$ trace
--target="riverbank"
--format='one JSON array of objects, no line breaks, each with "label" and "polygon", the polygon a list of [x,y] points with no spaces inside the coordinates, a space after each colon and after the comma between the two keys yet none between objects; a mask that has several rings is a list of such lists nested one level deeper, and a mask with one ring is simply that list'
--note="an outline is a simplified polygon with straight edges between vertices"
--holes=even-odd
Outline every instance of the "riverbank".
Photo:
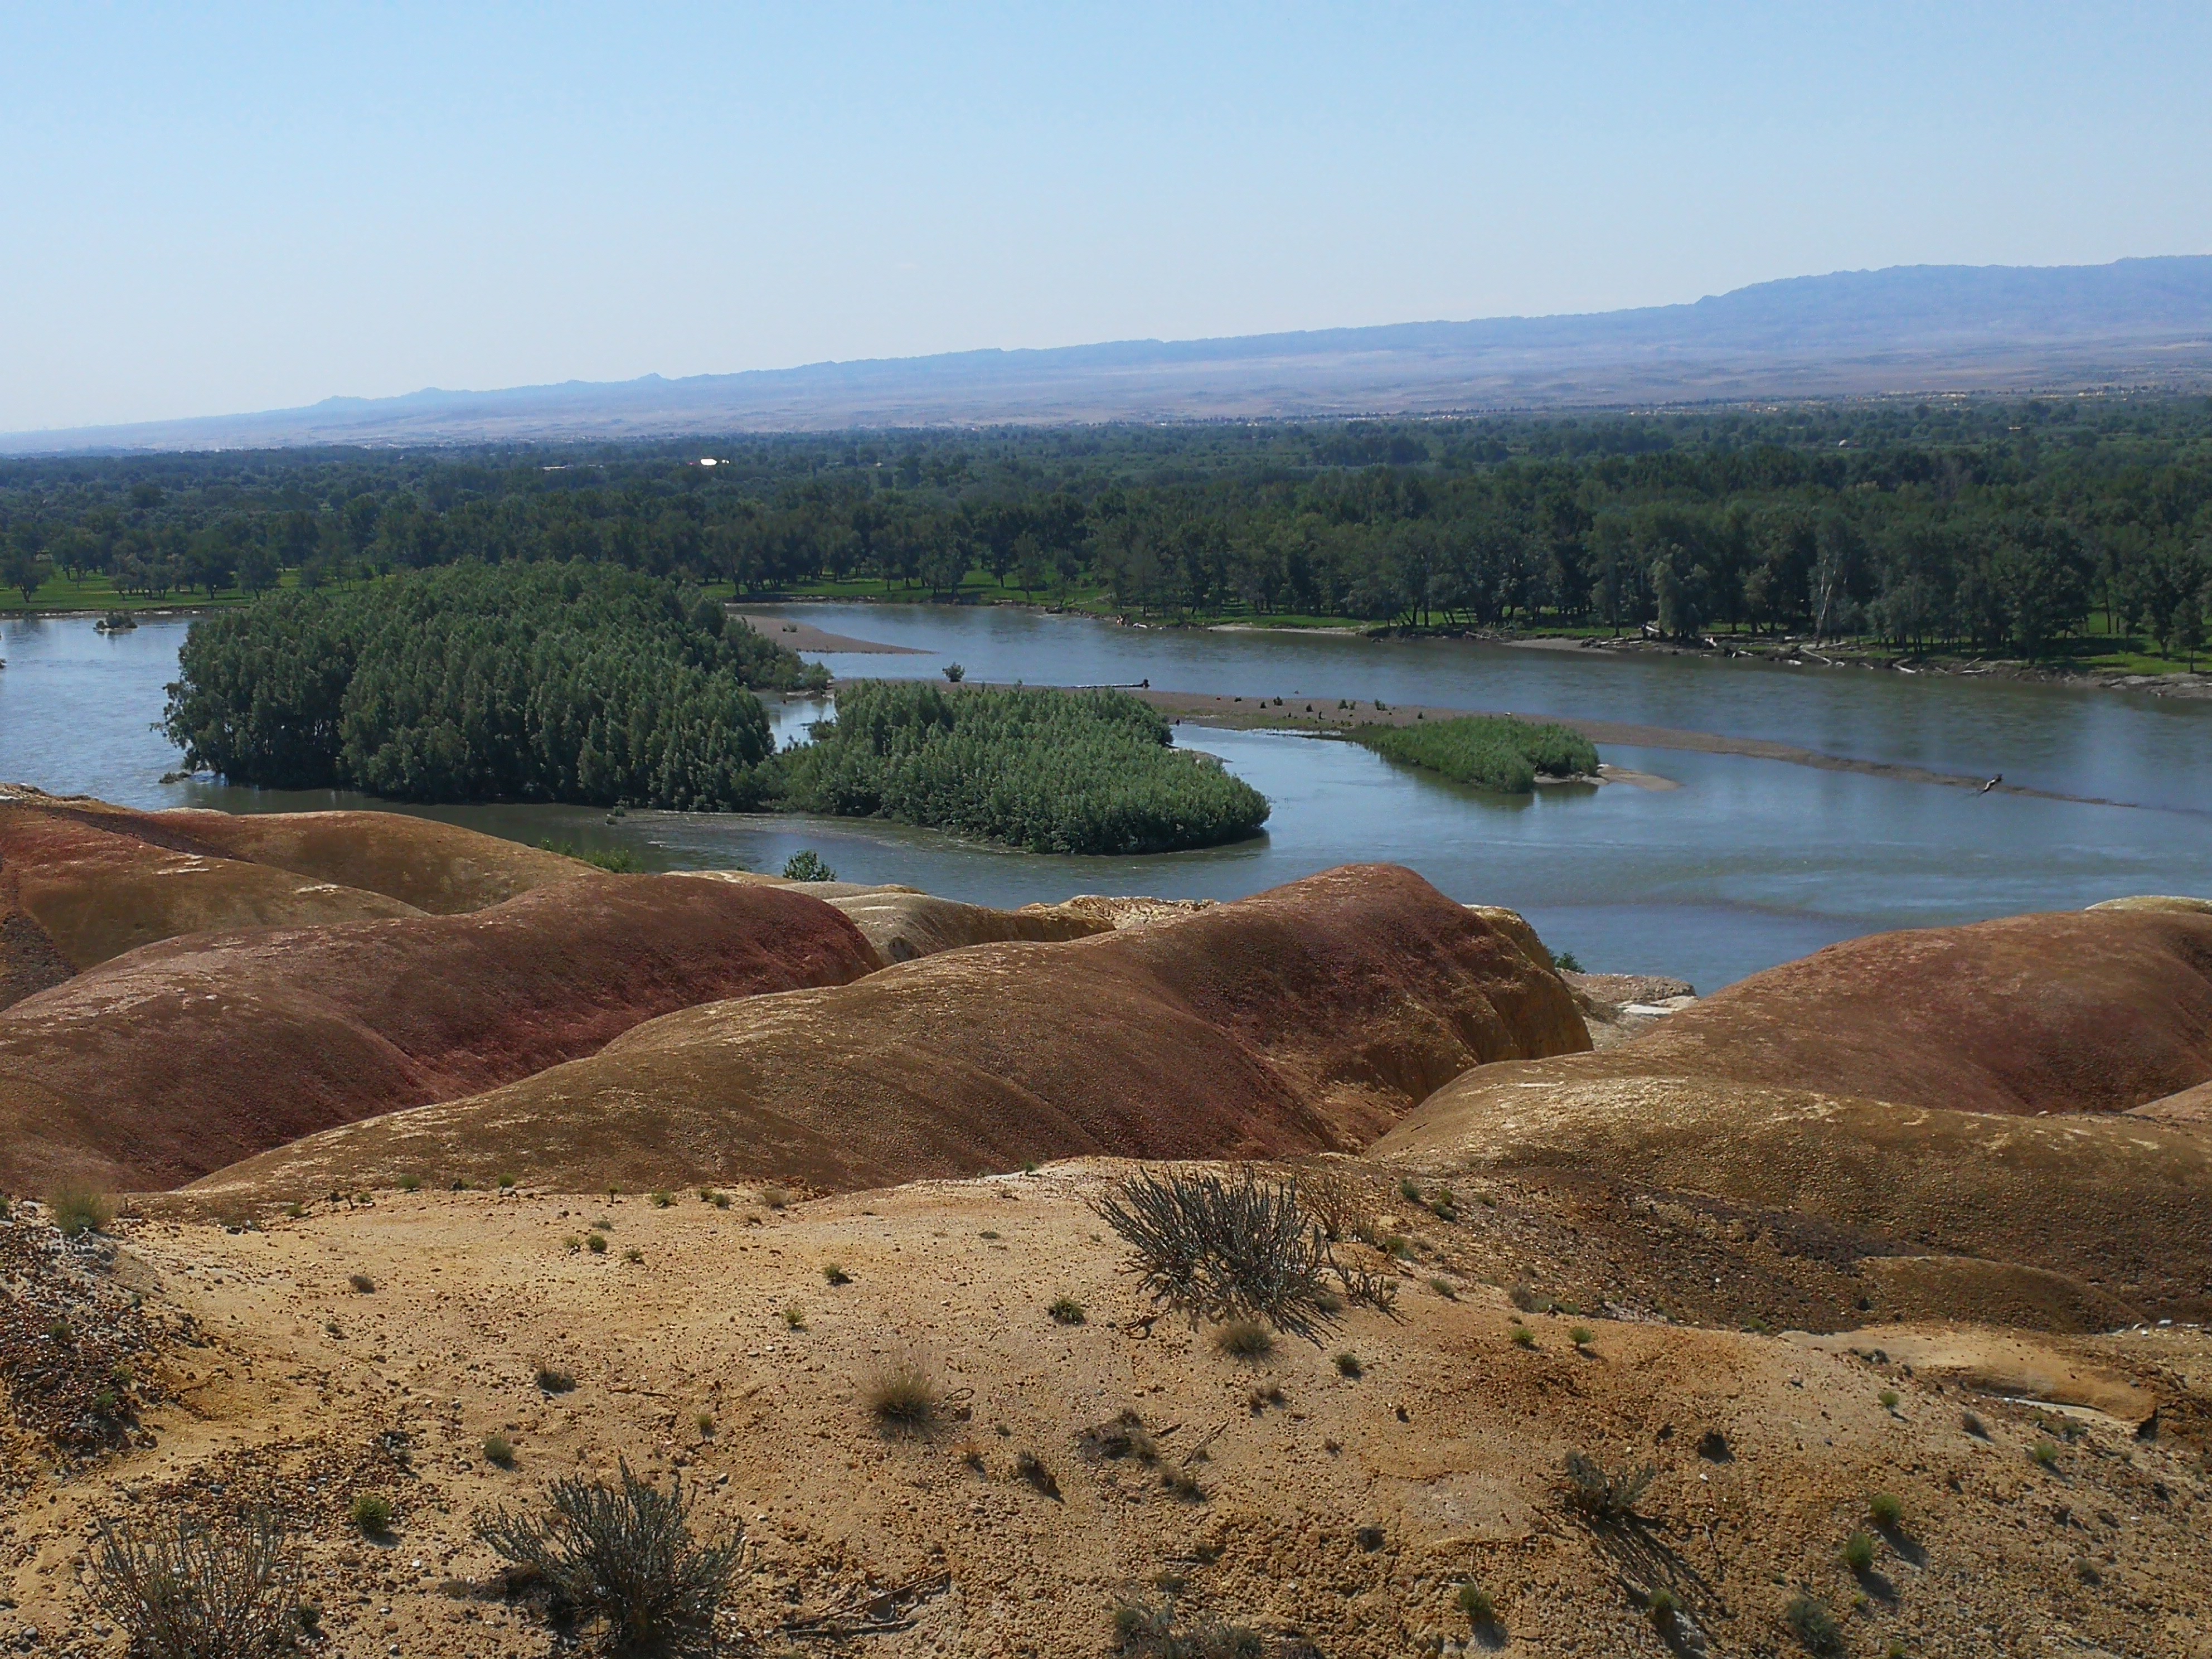
[{"label": "riverbank", "polygon": [[[1546,714],[1543,720],[1567,726],[1597,744],[1743,757],[1833,771],[1991,793],[2100,805],[2130,805],[2110,799],[2050,791],[1902,763],[1877,762],[1838,756],[1779,742],[1637,723],[1573,718]],[[1514,711],[1400,704],[1330,702],[1327,700],[1231,696],[1144,689],[1133,693],[1173,720],[1234,729],[1283,730],[1323,733],[1368,724],[1409,725],[1419,720],[1455,718],[1472,714],[1513,715]],[[1669,788],[1676,786],[1655,775],[1606,767],[1601,780]]]},{"label": "riverbank", "polygon": [[[2164,659],[2121,647],[2105,653],[2108,660],[2082,664],[1900,653],[1868,641],[1834,643],[1787,636],[1772,639],[1713,635],[1702,644],[1562,629],[1534,630],[1445,626],[1417,628],[1331,617],[1273,617],[1237,621],[1133,617],[1103,605],[1047,604],[1011,597],[959,599],[959,605],[1079,617],[1139,631],[1358,638],[1377,641],[1459,641],[1535,651],[1680,657],[1802,669],[1852,669],[1905,675],[2018,680],[2081,689],[2132,691],[2165,697],[2212,700],[2212,671],[2156,666]],[[747,606],[773,608],[784,605],[850,605],[902,608],[933,602],[916,592],[894,595],[796,595],[745,600]]]}]

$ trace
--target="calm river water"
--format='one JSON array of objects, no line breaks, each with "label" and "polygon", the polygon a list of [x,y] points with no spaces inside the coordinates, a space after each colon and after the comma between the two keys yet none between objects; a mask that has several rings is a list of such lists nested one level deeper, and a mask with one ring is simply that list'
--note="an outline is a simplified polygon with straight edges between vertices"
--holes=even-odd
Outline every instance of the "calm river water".
[{"label": "calm river water", "polygon": [[[2212,704],[2023,684],[1428,641],[1376,642],[1349,636],[1142,630],[1006,610],[803,605],[783,614],[836,632],[917,647],[923,655],[833,654],[823,659],[839,676],[933,676],[956,660],[975,679],[1064,684],[1150,682],[1157,689],[1413,703],[1581,716],[1772,739],[1832,754],[1986,776],[2113,805],[1992,794],[1731,756],[1606,746],[1607,761],[1676,781],[1679,789],[1564,787],[1510,801],[1399,769],[1352,745],[1285,734],[1179,728],[1178,741],[1217,753],[1274,803],[1267,836],[1236,848],[1142,859],[1051,858],[964,844],[931,831],[805,818],[635,813],[616,823],[582,808],[491,806],[426,812],[515,838],[629,845],[652,867],[778,866],[795,849],[815,847],[846,878],[898,883],[1002,906],[1088,891],[1235,897],[1340,863],[1382,860],[1412,866],[1455,898],[1511,905],[1592,969],[1679,973],[1705,990],[1857,933],[2086,904],[2131,891],[2212,893]],[[379,803],[321,792],[299,794],[159,781],[177,755],[155,729],[186,623],[161,618],[112,638],[74,618],[0,623],[0,778],[143,806],[198,805],[249,811]],[[822,711],[796,702],[770,708],[787,734]]]}]

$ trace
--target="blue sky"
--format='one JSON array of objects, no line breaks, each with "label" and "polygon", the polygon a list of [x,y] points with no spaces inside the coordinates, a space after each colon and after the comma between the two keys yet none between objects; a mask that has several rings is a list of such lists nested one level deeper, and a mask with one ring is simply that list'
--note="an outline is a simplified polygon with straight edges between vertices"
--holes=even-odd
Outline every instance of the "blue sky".
[{"label": "blue sky", "polygon": [[2212,252],[2212,6],[1794,4],[1735,6],[365,7],[0,6],[0,431],[286,406],[328,396],[687,374],[952,349],[1597,309],[1682,301],[1771,277],[1907,263],[2094,264],[2127,255]]}]

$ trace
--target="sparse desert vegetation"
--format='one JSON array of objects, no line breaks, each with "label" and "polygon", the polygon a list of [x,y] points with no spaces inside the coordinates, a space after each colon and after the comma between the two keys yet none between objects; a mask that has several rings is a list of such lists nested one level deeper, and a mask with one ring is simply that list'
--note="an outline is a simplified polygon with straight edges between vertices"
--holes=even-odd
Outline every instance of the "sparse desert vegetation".
[{"label": "sparse desert vegetation", "polygon": [[[7,1626],[135,1636],[118,1584],[192,1544],[175,1524],[283,1516],[282,1551],[219,1594],[311,1608],[318,1651],[528,1659],[551,1641],[818,1651],[905,1635],[921,1650],[1328,1653],[1339,1659],[1500,1648],[1964,1651],[2061,1630],[2111,1652],[2212,1596],[2195,1522],[2211,1498],[2201,1426],[2212,1338],[2154,1300],[2168,1218],[2145,1209],[2145,1249],[2092,1285],[2056,1267],[1908,1251],[1817,1191],[1741,1205],[1681,1178],[1717,1142],[1621,1156],[1635,1185],[1550,1164],[1462,1132],[1465,1079],[1531,1084],[1513,1109],[1548,1125],[1557,1079],[1619,1070],[1668,1028],[1585,1055],[1577,1009],[1514,919],[1478,917],[1401,872],[1351,872],[1117,929],[951,948],[835,986],[801,981],[676,1012],[685,1044],[611,1021],[601,1048],[520,1085],[355,1122],[171,1192],[118,1186],[112,1214],[72,1228],[55,1202],[0,1212],[0,1474],[17,1553],[0,1564]],[[597,873],[524,846],[489,872],[549,890],[769,894],[831,964],[877,949],[843,910],[779,884]],[[2186,1000],[2193,911],[2051,927],[2136,963],[2151,994]],[[1642,1136],[1698,1093],[1681,1061],[1613,1129]],[[1988,927],[1946,930],[1913,947],[1960,951],[1975,996],[1990,996]],[[2186,1133],[2143,1118],[2141,1169],[2189,1169]],[[556,1158],[544,1128],[568,1090],[581,1127]],[[924,1125],[958,1143],[948,1164],[906,1164]],[[2128,1049],[2164,1065],[2185,1008]],[[1732,989],[1728,1005],[1773,1007],[1771,983]],[[2016,1113],[1996,1127],[2033,1144],[2039,1120]],[[1862,941],[1796,972],[1831,976]],[[142,964],[200,950],[170,938]]]},{"label": "sparse desert vegetation", "polygon": [[605,1621],[617,1652],[661,1651],[708,1632],[740,1556],[739,1539],[703,1543],[692,1535],[692,1504],[678,1474],[665,1493],[638,1477],[623,1461],[616,1482],[576,1478],[556,1481],[548,1490],[545,1512],[501,1508],[477,1523],[477,1534],[500,1557],[526,1570],[550,1588],[557,1608]]}]

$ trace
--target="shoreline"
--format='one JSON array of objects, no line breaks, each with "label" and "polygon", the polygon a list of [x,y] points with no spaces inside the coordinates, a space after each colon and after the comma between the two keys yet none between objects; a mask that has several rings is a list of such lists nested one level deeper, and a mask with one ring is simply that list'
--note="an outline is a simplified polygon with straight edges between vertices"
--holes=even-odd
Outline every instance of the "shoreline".
[{"label": "shoreline", "polygon": [[[1321,706],[1325,700],[1250,699],[1226,695],[1139,689],[1131,692],[1173,720],[1229,729],[1276,730],[1321,734],[1368,724],[1409,725],[1419,719],[1448,719],[1473,715],[1506,715],[1563,726],[1600,744],[1734,756],[1930,785],[2075,804],[2146,810],[2141,804],[2000,783],[1990,787],[1986,779],[1910,765],[1832,755],[1781,742],[1633,723],[1515,714],[1509,711],[1405,704],[1342,709]],[[1613,769],[1613,781],[1653,787],[1642,781],[1655,775]],[[1659,787],[1677,787],[1669,780],[1658,780]]]},{"label": "shoreline", "polygon": [[1801,641],[1732,642],[1705,648],[1630,635],[1604,637],[1549,632],[1527,634],[1455,628],[1419,629],[1343,621],[1301,625],[1255,622],[1146,621],[1012,599],[995,599],[972,602],[854,596],[789,596],[746,601],[762,606],[810,605],[872,606],[947,604],[965,608],[1006,607],[1045,615],[1067,616],[1147,631],[1187,631],[1363,638],[1383,643],[1397,641],[1447,641],[1542,651],[1675,655],[1776,667],[1851,669],[1939,678],[2019,679],[2076,690],[2118,690],[2187,700],[2212,700],[2212,667],[2145,673],[2120,669],[2054,667],[2014,659],[1869,659],[1863,647],[1838,646],[1831,653],[1808,647]]}]

